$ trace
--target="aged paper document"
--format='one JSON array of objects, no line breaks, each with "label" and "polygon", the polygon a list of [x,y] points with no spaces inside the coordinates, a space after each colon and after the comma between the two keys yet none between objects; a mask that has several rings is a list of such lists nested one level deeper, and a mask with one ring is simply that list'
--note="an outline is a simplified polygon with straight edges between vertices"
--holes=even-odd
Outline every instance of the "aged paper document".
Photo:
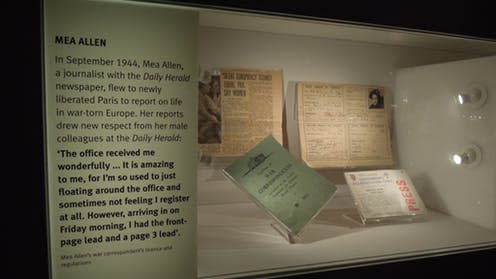
[{"label": "aged paper document", "polygon": [[426,209],[412,182],[407,174],[405,170],[384,169],[386,170],[350,172],[344,172],[346,181],[349,186],[362,221],[364,224],[370,221],[378,222],[383,219],[419,217],[426,214]]},{"label": "aged paper document", "polygon": [[310,167],[319,168],[360,167],[381,166],[393,166],[393,160],[390,133],[390,115],[389,107],[390,99],[389,94],[383,87],[359,85],[345,85],[311,82],[297,82],[296,86],[298,127],[301,157]]},{"label": "aged paper document", "polygon": [[217,71],[209,78],[199,82],[199,123],[198,132],[200,148],[206,154],[219,157],[228,156],[241,156],[268,135],[272,135],[278,142],[282,143],[282,70],[243,69],[237,68],[225,68]]}]

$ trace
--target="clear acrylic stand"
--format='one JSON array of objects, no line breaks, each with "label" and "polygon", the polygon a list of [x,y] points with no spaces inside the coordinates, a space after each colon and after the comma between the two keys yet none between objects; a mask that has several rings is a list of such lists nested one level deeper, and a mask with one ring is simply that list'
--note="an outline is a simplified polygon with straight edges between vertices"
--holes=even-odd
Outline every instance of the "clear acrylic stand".
[{"label": "clear acrylic stand", "polygon": [[384,169],[383,170],[365,171],[345,172],[345,177],[350,189],[358,213],[344,214],[343,217],[349,220],[365,225],[398,223],[413,222],[422,219],[424,219],[427,211],[411,180],[404,170]]},{"label": "clear acrylic stand", "polygon": [[[274,221],[270,224],[272,228],[278,232],[288,243],[292,244],[299,243],[303,243],[304,241],[302,234],[307,231],[309,225],[327,205],[333,198],[334,194],[329,197],[329,198],[325,204],[313,215],[299,232],[298,235],[294,233],[285,226],[282,221],[279,221],[277,217],[273,216],[272,214],[268,214]],[[270,213],[262,206],[261,208],[268,213]]]},{"label": "clear acrylic stand", "polygon": [[291,244],[297,243],[301,243],[302,241],[302,239],[297,235],[295,235],[291,232],[278,223],[272,222],[271,225],[283,238]]},{"label": "clear acrylic stand", "polygon": [[425,219],[425,215],[409,215],[393,216],[374,218],[367,218],[362,215],[358,212],[352,213],[346,213],[341,216],[346,219],[360,226],[366,226],[381,225],[397,223],[409,223]]}]

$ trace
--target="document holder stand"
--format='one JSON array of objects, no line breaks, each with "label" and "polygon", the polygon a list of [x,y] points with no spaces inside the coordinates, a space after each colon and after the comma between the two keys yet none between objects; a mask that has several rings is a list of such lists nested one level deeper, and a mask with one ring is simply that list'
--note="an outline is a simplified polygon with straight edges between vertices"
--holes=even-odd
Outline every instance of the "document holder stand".
[{"label": "document holder stand", "polygon": [[282,220],[278,220],[278,218],[268,212],[268,210],[262,207],[261,208],[273,219],[270,225],[273,229],[283,237],[287,242],[291,244],[300,243],[305,243],[305,233],[310,230],[309,226],[312,222],[333,198],[335,196],[333,195],[329,197],[329,198],[319,210],[315,212],[313,216],[309,219],[297,233],[292,232],[283,222]]},{"label": "document holder stand", "polygon": [[271,225],[283,238],[291,244],[297,243],[301,243],[302,241],[302,239],[297,235],[296,235],[289,231],[281,225],[275,222],[272,222]]},{"label": "document holder stand", "polygon": [[424,218],[427,211],[410,178],[404,170],[382,169],[384,170],[365,171],[349,172],[345,172],[345,178],[350,188],[357,211],[357,213],[342,215],[347,219],[364,225],[412,222]]},{"label": "document holder stand", "polygon": [[425,215],[408,215],[394,216],[374,218],[368,218],[364,216],[359,212],[355,212],[353,213],[346,213],[341,216],[346,219],[360,226],[387,225],[385,224],[411,223],[416,221],[425,219]]}]

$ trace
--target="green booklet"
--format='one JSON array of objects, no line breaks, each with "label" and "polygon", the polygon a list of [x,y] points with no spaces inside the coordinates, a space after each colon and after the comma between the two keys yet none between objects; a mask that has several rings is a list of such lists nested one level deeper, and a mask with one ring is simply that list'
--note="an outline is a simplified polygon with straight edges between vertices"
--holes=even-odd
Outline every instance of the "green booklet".
[{"label": "green booklet", "polygon": [[333,183],[292,155],[275,140],[272,136],[268,136],[243,156],[227,167],[223,171],[231,180],[250,196],[252,200],[265,210],[293,235],[298,235],[302,230],[320,211],[333,196],[338,188]]}]

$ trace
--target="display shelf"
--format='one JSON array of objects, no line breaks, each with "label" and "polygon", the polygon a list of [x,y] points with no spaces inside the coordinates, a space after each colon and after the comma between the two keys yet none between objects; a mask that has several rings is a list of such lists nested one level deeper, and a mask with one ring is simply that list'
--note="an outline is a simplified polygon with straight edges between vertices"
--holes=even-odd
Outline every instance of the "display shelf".
[{"label": "display shelf", "polygon": [[271,219],[253,203],[233,203],[216,205],[203,205],[198,208],[198,274],[200,278],[231,278],[262,275],[281,274],[291,275],[303,272],[347,268],[374,263],[379,263],[455,253],[470,250],[496,247],[496,232],[475,225],[430,209],[426,220],[411,223],[400,223],[380,225],[362,226],[346,219],[342,215],[355,209],[351,208],[328,208],[322,211],[303,233],[304,243],[290,244],[277,233],[270,225]]}]

